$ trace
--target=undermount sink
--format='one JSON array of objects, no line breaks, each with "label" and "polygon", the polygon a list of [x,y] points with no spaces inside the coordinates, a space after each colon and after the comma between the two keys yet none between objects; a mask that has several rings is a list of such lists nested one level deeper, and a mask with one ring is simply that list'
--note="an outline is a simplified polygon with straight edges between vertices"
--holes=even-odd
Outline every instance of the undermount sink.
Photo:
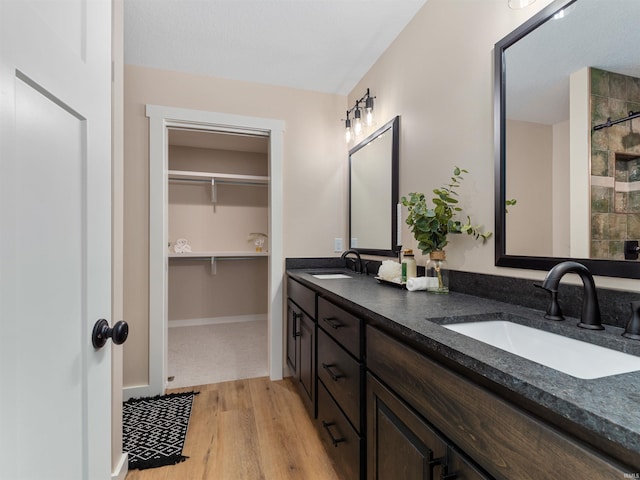
[{"label": "undermount sink", "polygon": [[319,279],[342,279],[353,278],[350,276],[345,274],[339,273],[333,273],[331,274],[312,274],[313,277]]},{"label": "undermount sink", "polygon": [[581,379],[593,379],[640,370],[640,357],[552,333],[505,320],[496,320],[443,325],[444,327],[527,359]]}]

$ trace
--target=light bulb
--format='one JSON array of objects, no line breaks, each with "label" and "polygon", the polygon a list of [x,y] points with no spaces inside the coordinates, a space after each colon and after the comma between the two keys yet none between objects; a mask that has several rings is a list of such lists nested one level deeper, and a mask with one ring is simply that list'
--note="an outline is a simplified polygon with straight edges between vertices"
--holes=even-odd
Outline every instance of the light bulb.
[{"label": "light bulb", "polygon": [[356,108],[354,116],[355,122],[354,129],[356,137],[357,136],[362,132],[362,123],[361,112],[360,108]]},{"label": "light bulb", "polygon": [[360,135],[362,131],[362,123],[360,118],[356,118],[354,128],[354,132],[356,136]]},{"label": "light bulb", "polygon": [[367,126],[372,126],[373,124],[373,113],[372,115],[373,107],[373,97],[369,96],[369,90],[367,90],[367,97],[365,105],[366,115],[366,122]]}]

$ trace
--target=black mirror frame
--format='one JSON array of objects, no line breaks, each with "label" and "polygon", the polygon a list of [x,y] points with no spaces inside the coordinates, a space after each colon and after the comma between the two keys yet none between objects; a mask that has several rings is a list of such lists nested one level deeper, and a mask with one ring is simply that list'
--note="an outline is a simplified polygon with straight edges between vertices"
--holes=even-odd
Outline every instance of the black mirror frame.
[{"label": "black mirror frame", "polygon": [[348,201],[349,201],[348,222],[348,244],[350,245],[352,236],[351,209],[351,156],[383,133],[390,129],[392,130],[391,173],[391,228],[390,249],[374,249],[357,247],[353,249],[362,254],[393,257],[398,255],[401,246],[397,245],[398,241],[397,222],[397,205],[399,201],[399,129],[400,117],[396,116],[358,144],[349,150]]},{"label": "black mirror frame", "polygon": [[504,53],[507,48],[549,20],[559,11],[579,0],[556,0],[518,28],[497,43],[494,50],[494,135],[495,171],[495,266],[539,270],[548,270],[558,263],[569,260],[580,262],[586,266],[593,274],[603,276],[629,278],[640,278],[640,264],[632,261],[550,257],[511,255],[506,254],[506,176],[505,172],[506,162],[505,121],[506,112],[505,107],[505,95],[506,91]]}]

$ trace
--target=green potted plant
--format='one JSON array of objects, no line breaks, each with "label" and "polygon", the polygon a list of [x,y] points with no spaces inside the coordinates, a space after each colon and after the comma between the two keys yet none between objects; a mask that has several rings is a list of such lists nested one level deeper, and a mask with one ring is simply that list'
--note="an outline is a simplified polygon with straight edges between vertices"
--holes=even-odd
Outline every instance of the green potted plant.
[{"label": "green potted plant", "polygon": [[448,293],[448,283],[444,271],[445,254],[444,249],[448,243],[448,235],[466,233],[484,241],[491,236],[492,232],[482,232],[481,227],[472,225],[470,217],[466,216],[466,222],[459,221],[456,216],[463,210],[458,205],[456,189],[460,187],[463,173],[470,173],[466,170],[455,167],[449,184],[433,190],[435,196],[432,200],[433,205],[428,204],[424,193],[409,193],[408,197],[402,196],[401,203],[408,208],[408,215],[406,222],[418,243],[418,247],[424,255],[429,254],[430,259],[427,265],[427,276],[433,276],[437,278],[437,285],[428,286],[427,291],[434,293]]}]

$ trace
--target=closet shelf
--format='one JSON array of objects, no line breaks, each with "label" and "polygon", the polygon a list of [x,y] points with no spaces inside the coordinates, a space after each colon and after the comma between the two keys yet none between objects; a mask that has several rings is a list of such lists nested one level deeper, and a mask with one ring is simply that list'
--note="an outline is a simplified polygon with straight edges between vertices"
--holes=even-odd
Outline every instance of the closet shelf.
[{"label": "closet shelf", "polygon": [[258,185],[266,185],[270,182],[268,176],[245,175],[220,173],[201,172],[172,170],[168,170],[168,178],[170,182],[179,182],[183,181],[190,182],[198,182],[209,183],[213,182],[221,184]]},{"label": "closet shelf", "polygon": [[269,176],[246,175],[219,173],[201,172],[172,170],[168,170],[168,179],[170,183],[180,183],[184,182],[193,183],[203,183],[210,184],[211,188],[211,200],[214,205],[217,203],[217,186],[221,184],[229,184],[245,186],[267,186],[269,183]]},{"label": "closet shelf", "polygon": [[171,259],[191,260],[210,259],[211,267],[211,274],[215,276],[217,269],[217,260],[237,260],[261,257],[268,257],[269,253],[267,252],[243,251],[212,251],[210,252],[199,252],[177,253],[169,253],[168,256]]},{"label": "closet shelf", "polygon": [[261,257],[268,256],[269,252],[241,251],[204,251],[206,252],[170,253],[169,254],[169,258],[208,258],[212,257],[223,258],[242,258]]}]

